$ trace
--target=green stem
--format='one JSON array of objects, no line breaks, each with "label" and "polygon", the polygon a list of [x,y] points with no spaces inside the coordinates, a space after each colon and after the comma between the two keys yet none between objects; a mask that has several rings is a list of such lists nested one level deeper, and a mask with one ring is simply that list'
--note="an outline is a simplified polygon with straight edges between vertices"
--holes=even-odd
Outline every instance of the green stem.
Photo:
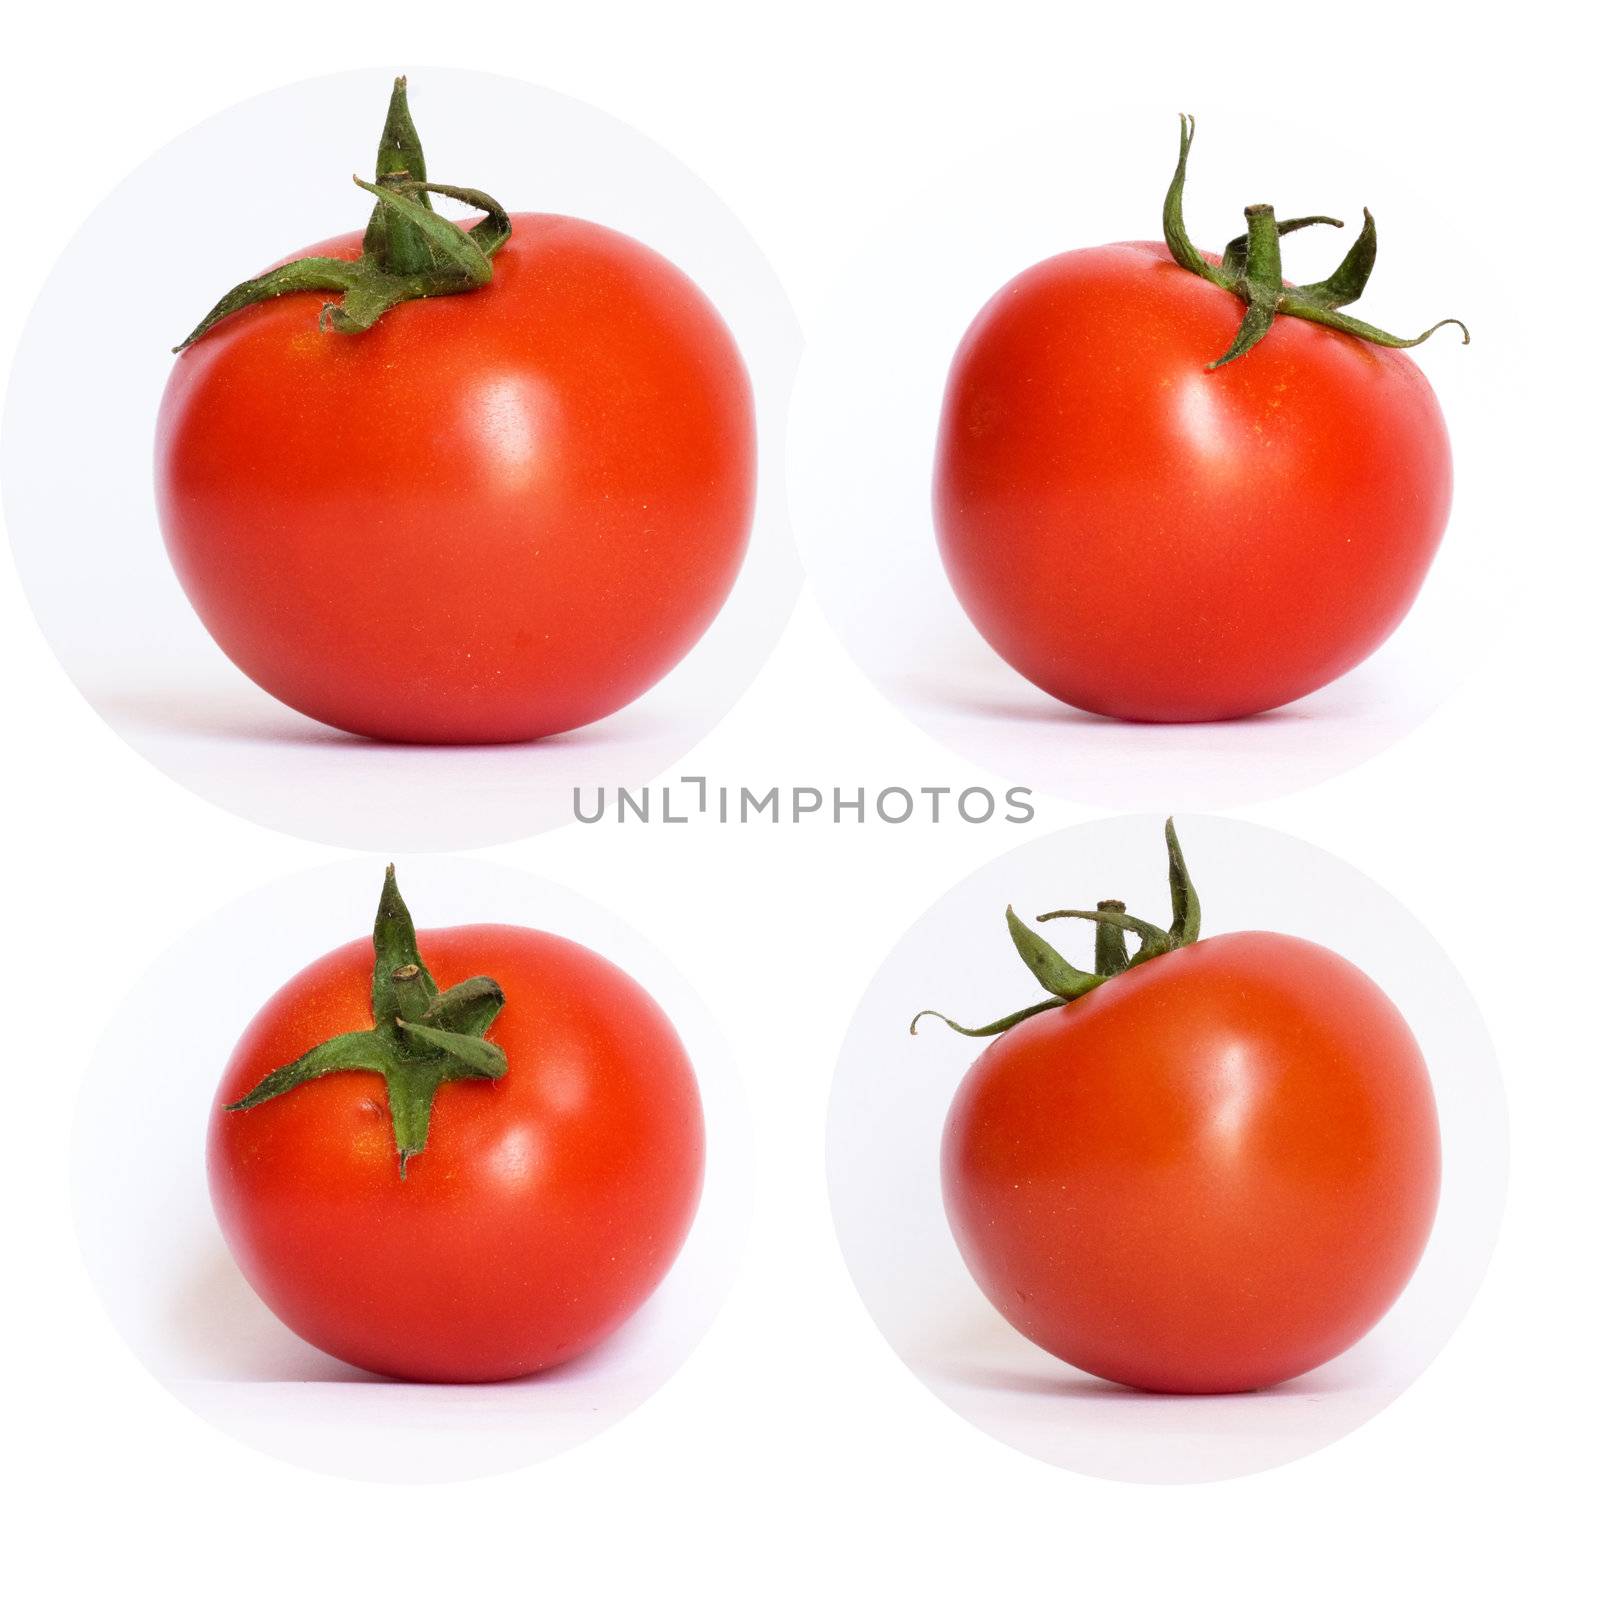
[{"label": "green stem", "polygon": [[397,1063],[385,1080],[401,1180],[405,1179],[408,1163],[426,1148],[434,1098],[445,1077],[435,1064],[424,1062]]},{"label": "green stem", "polygon": [[418,950],[415,928],[390,866],[387,870],[373,929],[372,1028],[335,1036],[262,1078],[249,1092],[224,1108],[231,1112],[247,1112],[320,1076],[352,1071],[377,1073],[385,1082],[400,1178],[405,1178],[408,1163],[426,1148],[434,1100],[443,1084],[470,1079],[493,1080],[505,1075],[508,1064],[501,1048],[484,1037],[505,1003],[504,993],[493,979],[476,976],[440,993]]},{"label": "green stem", "polygon": [[912,1035],[916,1034],[918,1024],[924,1017],[933,1017],[947,1025],[951,1030],[969,1037],[989,1037],[997,1035],[1027,1019],[1053,1009],[1058,1009],[1067,1002],[1059,999],[1051,999],[1029,1006],[989,1024],[977,1027],[965,1026],[936,1010],[926,1009],[913,1018],[910,1028]]},{"label": "green stem", "polygon": [[[1113,921],[1103,920],[1096,924],[1095,972],[1102,977],[1111,977],[1128,969],[1129,961],[1124,930]],[[1126,913],[1126,904],[1117,900],[1101,900],[1096,909],[1103,913]]]},{"label": "green stem", "polygon": [[[348,335],[367,331],[389,310],[406,301],[468,292],[486,286],[492,280],[492,258],[511,235],[511,218],[499,203],[480,190],[429,182],[421,144],[409,111],[405,78],[395,81],[371,184],[357,177],[355,183],[375,198],[357,261],[312,256],[295,260],[230,289],[177,348],[180,352],[203,337],[220,322],[249,307],[291,293],[309,291],[337,292],[342,300],[323,305],[318,321],[320,329]],[[429,196],[441,194],[486,214],[466,231],[433,211]]]},{"label": "green stem", "polygon": [[1167,953],[1173,946],[1169,935],[1160,927],[1122,911],[1099,909],[1093,910],[1063,909],[1042,914],[1037,918],[1040,922],[1061,919],[1090,920],[1100,926],[1108,925],[1121,932],[1134,934],[1139,939],[1139,946],[1128,965],[1139,965],[1157,955]]},{"label": "green stem", "polygon": [[[1170,930],[1129,914],[1122,900],[1102,899],[1094,910],[1061,910],[1043,914],[1036,920],[1073,919],[1095,923],[1095,970],[1089,973],[1073,965],[1008,907],[1006,914],[1007,929],[1019,955],[1050,998],[1021,1009],[982,1027],[963,1026],[937,1010],[923,1010],[911,1021],[912,1034],[923,1017],[934,1016],[955,1031],[970,1037],[993,1037],[1037,1015],[1077,1001],[1092,990],[1119,980],[1125,972],[1199,941],[1200,907],[1171,818],[1165,826],[1172,919]],[[1125,935],[1131,932],[1139,941],[1137,950],[1129,957]]]},{"label": "green stem", "polygon": [[1050,993],[1065,999],[1075,999],[1103,981],[1098,975],[1079,969],[1066,960],[1038,934],[1019,919],[1009,906],[1006,913],[1007,926],[1015,948],[1041,985]]},{"label": "green stem", "polygon": [[[427,178],[426,162],[418,133],[410,113],[406,77],[396,78],[375,162],[375,178],[380,184],[398,179],[425,185]],[[394,218],[380,205],[374,206],[364,238],[362,251],[395,272],[406,274],[423,270],[430,262],[422,236],[400,219]],[[424,193],[420,202],[430,210],[432,205]]]},{"label": "green stem", "polygon": [[1376,259],[1376,227],[1370,211],[1365,211],[1362,230],[1335,271],[1319,282],[1302,287],[1283,283],[1279,239],[1311,225],[1344,226],[1335,217],[1310,216],[1277,222],[1271,206],[1253,205],[1246,208],[1246,233],[1228,244],[1219,263],[1214,265],[1193,245],[1184,221],[1183,200],[1189,155],[1194,135],[1194,119],[1186,114],[1180,118],[1180,155],[1163,204],[1163,233],[1170,254],[1179,266],[1245,301],[1245,312],[1231,345],[1205,369],[1215,371],[1243,357],[1265,337],[1278,316],[1289,315],[1312,321],[1386,348],[1411,348],[1445,326],[1459,327],[1465,343],[1470,343],[1469,331],[1458,319],[1446,318],[1414,337],[1395,336],[1337,310],[1357,299],[1364,290]]},{"label": "green stem", "polygon": [[[1246,233],[1230,240],[1224,251],[1220,271],[1223,277],[1230,279],[1243,273],[1250,236]],[[1313,225],[1324,225],[1343,229],[1343,220],[1324,216],[1308,216],[1276,222],[1276,231],[1279,238]]]},{"label": "green stem", "polygon": [[1175,947],[1194,943],[1200,938],[1201,920],[1200,901],[1191,879],[1173,821],[1169,816],[1164,827],[1164,837],[1168,858],[1168,874],[1172,919],[1169,935]]}]

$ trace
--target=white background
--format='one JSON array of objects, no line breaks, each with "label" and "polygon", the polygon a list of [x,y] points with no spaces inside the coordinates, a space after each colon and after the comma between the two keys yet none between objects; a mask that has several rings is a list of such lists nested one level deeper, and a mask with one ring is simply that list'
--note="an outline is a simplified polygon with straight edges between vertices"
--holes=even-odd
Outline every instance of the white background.
[{"label": "white background", "polygon": [[[148,960],[223,901],[329,853],[239,821],[171,783],[127,748],[70,687],[12,583],[0,584],[7,718],[5,967],[11,987],[3,1190],[11,1309],[4,1325],[10,1455],[28,1470],[11,1498],[10,1568],[32,1593],[96,1593],[152,1572],[172,1595],[475,1591],[630,1596],[685,1582],[694,1593],[1300,1595],[1572,1592],[1586,1573],[1593,1433],[1593,1147],[1598,1117],[1591,1000],[1593,607],[1596,582],[1589,326],[1568,295],[1536,307],[1519,404],[1541,422],[1518,513],[1499,533],[1529,577],[1530,597],[1460,692],[1412,735],[1343,777],[1247,811],[1352,860],[1428,921],[1484,1009],[1508,1087],[1513,1166],[1503,1236],[1482,1294],[1436,1362],[1397,1402],[1344,1441],[1285,1468],[1217,1485],[1155,1489],[1070,1475],[985,1438],[933,1400],[880,1338],[851,1285],[828,1221],[822,1136],[832,1062],[863,989],[911,918],[1005,844],[1087,813],[1047,804],[1032,830],[961,826],[572,828],[496,852],[606,903],[663,946],[715,1008],[745,1069],[759,1147],[748,1261],[722,1315],[682,1371],[622,1425],[546,1465],[478,1483],[415,1490],[344,1482],[285,1465],[211,1430],[148,1375],[102,1311],[76,1254],[69,1185],[72,1118],[94,1044]],[[1109,96],[1207,117],[1246,107],[1312,132],[1342,122],[1348,141],[1418,177],[1467,184],[1463,248],[1532,251],[1516,266],[1519,294],[1577,280],[1594,257],[1584,53],[1556,6],[1531,3],[1516,17],[1356,3],[1331,20],[1284,10],[1264,33],[1213,12],[1149,6],[1127,20],[1068,6],[714,5],[479,6],[470,19],[397,0],[384,11],[385,69],[445,63],[519,73],[623,115],[698,171],[742,217],[783,276],[804,325],[823,314],[833,276],[874,226],[882,205],[1017,125]],[[0,116],[12,177],[0,325],[8,349],[58,247],[121,175],[202,117],[309,72],[375,64],[372,18],[333,10],[283,23],[213,5],[36,8],[8,27]],[[756,688],[688,759],[688,769],[736,783],[962,784],[986,777],[904,722],[864,681],[806,599]]]},{"label": "white background", "polygon": [[[458,1480],[527,1465],[583,1442],[625,1416],[674,1372],[709,1327],[737,1270],[748,1219],[753,1161],[743,1081],[713,1017],[661,953],[616,919],[570,891],[500,865],[445,855],[399,861],[397,876],[419,929],[490,921],[537,927],[577,941],[617,964],[648,991],[673,1021],[694,1067],[706,1119],[706,1185],[690,1237],[662,1285],[618,1333],[581,1358],[531,1379],[476,1389],[381,1381],[329,1357],[290,1333],[255,1295],[231,1260],[211,1211],[204,1168],[206,1128],[220,1070],[255,1011],[315,953],[362,936],[377,902],[382,868],[372,859],[349,859],[280,879],[218,910],[159,956],[114,1018],[85,1077],[75,1140],[73,1185],[84,1261],[119,1330],[157,1376],[199,1413],[237,1437],[319,1470],[400,1482]],[[185,1013],[184,1041],[175,1048],[169,1019]]]},{"label": "white background", "polygon": [[[1135,914],[1164,925],[1170,919],[1162,818],[1117,816],[1030,841],[961,881],[908,930],[874,978],[849,1028],[829,1104],[827,1161],[833,1218],[852,1276],[885,1336],[916,1374],[954,1410],[991,1434],[1048,1461],[1097,1475],[1148,1483],[1200,1482],[1261,1470],[1304,1455],[1355,1428],[1405,1389],[1451,1335],[1482,1280],[1499,1229],[1506,1167],[1505,1108],[1491,1043],[1471,995],[1425,928],[1369,878],[1299,838],[1224,817],[1179,817],[1180,836],[1202,907],[1204,933],[1270,928],[1316,941],[1355,962],[1400,1007],[1430,1067],[1444,1156],[1439,1208],[1426,1251],[1403,1295],[1368,1336],[1334,1362],[1269,1391],[1233,1396],[1153,1397],[1097,1380],[1050,1357],[1009,1326],[967,1273],[945,1220],[938,1168],[943,1124],[957,1086],[988,1042],[962,1037],[928,1017],[912,1036],[908,1020],[929,1006],[976,1027],[1042,998],[1003,926],[1006,905],[1025,917],[1120,896]],[[1072,962],[1093,969],[1093,929],[1059,921],[1043,932]]]},{"label": "white background", "polygon": [[[799,580],[784,489],[783,452],[799,333],[781,284],[741,223],[698,178],[652,140],[600,110],[517,80],[438,70],[418,75],[409,96],[433,173],[500,196],[511,209],[573,214],[625,231],[667,256],[709,296],[737,339],[756,394],[761,469],[751,544],[734,591],[696,648],[644,696],[602,721],[534,744],[441,749],[381,744],[329,728],[281,704],[238,671],[208,636],[177,582],[161,540],[151,489],[154,415],[173,363],[170,347],[226,287],[294,249],[361,227],[368,208],[348,173],[369,174],[394,75],[383,70],[310,79],[246,102],[183,134],[133,171],[72,239],[33,310],[8,385],[3,445],[4,509],[28,598],[58,655],[102,716],[159,767],[226,808],[273,827],[345,846],[435,849],[498,843],[563,823],[575,784],[647,782],[678,759],[718,721],[766,661],[790,614]],[[188,228],[181,267],[174,269],[150,239]],[[125,240],[134,240],[113,293],[103,293],[106,259]],[[96,440],[92,470],[83,462],[83,438]],[[201,196],[204,226],[192,224]]]}]

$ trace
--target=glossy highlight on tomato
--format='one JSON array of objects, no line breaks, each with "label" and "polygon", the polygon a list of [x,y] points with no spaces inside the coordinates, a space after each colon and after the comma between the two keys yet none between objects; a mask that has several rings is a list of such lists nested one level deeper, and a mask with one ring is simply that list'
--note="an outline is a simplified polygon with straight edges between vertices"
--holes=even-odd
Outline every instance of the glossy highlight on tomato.
[{"label": "glossy highlight on tomato", "polygon": [[[156,438],[156,495],[164,538],[179,579],[206,628],[235,664],[280,701],[339,729],[393,742],[458,743],[527,741],[585,726],[626,706],[660,680],[702,636],[732,589],[748,545],[755,499],[756,439],[751,385],[732,335],[708,299],[682,271],[638,241],[594,223],[555,214],[500,214],[478,277],[395,302],[358,331],[319,287],[277,291],[206,325],[178,357],[162,402]],[[389,227],[411,226],[428,193],[380,166],[379,204],[413,206]],[[337,266],[362,257],[364,236],[351,233],[299,253]]]},{"label": "glossy highlight on tomato", "polygon": [[[1319,297],[1320,284],[1299,291],[1278,276],[1277,236],[1304,223],[1274,224],[1269,207],[1252,207],[1250,244],[1242,238],[1222,257],[1194,250],[1178,221],[1168,243],[1119,243],[1061,253],[1023,271],[997,292],[968,328],[949,370],[936,448],[933,503],[940,554],[957,597],[982,635],[1012,667],[1055,698],[1084,710],[1134,722],[1232,720],[1286,704],[1333,682],[1376,650],[1409,612],[1440,544],[1450,509],[1453,465],[1442,411],[1427,380],[1396,339],[1340,313],[1356,273]],[[1249,273],[1266,275],[1286,302],[1237,350]],[[1376,246],[1370,215],[1356,247],[1362,283]]]},{"label": "glossy highlight on tomato", "polygon": [[333,1039],[369,1039],[374,1025],[374,944],[359,940],[322,956],[281,988],[250,1023],[226,1067],[211,1114],[206,1162],[214,1209],[231,1252],[252,1287],[287,1327],[326,1353],[376,1373],[415,1381],[466,1382],[514,1378],[566,1362],[599,1344],[637,1310],[665,1276],[688,1234],[700,1194],[704,1161],[703,1118],[694,1072],[671,1022],[638,983],[597,954],[556,934],[486,923],[416,934],[420,965],[445,996],[488,974],[503,1001],[483,1039],[500,1057],[500,1077],[466,1075],[437,1084],[422,1112],[424,1142],[401,1154],[401,1092],[375,1071],[337,1066],[249,1105],[265,1078]]},{"label": "glossy highlight on tomato", "polygon": [[[940,1166],[946,1214],[964,1262],[993,1306],[1034,1344],[1087,1373],[1142,1390],[1196,1394],[1260,1390],[1307,1373],[1348,1349],[1378,1322],[1411,1278],[1430,1235],[1440,1188],[1440,1132],[1427,1066],[1403,1017],[1379,987],[1344,958],[1312,942],[1267,931],[1182,940],[1112,973],[1078,974],[1066,987],[1078,991],[1007,1020],[962,1081],[945,1120]],[[1114,901],[1099,913],[1126,918]]]}]

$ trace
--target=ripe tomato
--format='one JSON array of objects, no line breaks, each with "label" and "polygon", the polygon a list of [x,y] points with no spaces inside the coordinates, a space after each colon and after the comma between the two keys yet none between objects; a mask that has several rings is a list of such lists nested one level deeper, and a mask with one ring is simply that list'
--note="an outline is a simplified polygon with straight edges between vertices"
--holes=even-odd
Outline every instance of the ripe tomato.
[{"label": "ripe tomato", "polygon": [[[305,288],[227,315],[179,356],[162,401],[155,448],[158,509],[167,547],[186,593],[216,642],[259,686],[307,715],[349,731],[391,741],[457,743],[531,740],[594,722],[638,698],[685,655],[722,607],[742,563],[753,515],[756,449],[750,382],[730,332],[699,288],[660,255],[621,233],[567,216],[516,214],[492,259],[492,280],[467,292],[398,302],[360,333],[318,326],[324,293]],[[363,236],[351,233],[301,253],[342,262],[360,257]]]},{"label": "ripe tomato", "polygon": [[[1247,353],[1215,365],[1241,324],[1240,294],[1180,263],[1168,244],[1121,243],[1060,254],[1023,271],[988,301],[964,336],[949,373],[937,443],[933,505],[940,552],[956,594],[979,631],[1006,661],[1050,695],[1085,710],[1134,721],[1180,722],[1236,718],[1294,701],[1349,671],[1383,642],[1410,609],[1441,541],[1451,501],[1451,456],[1441,409],[1423,374],[1392,339],[1335,311],[1348,279],[1320,301],[1277,280],[1282,312]],[[1221,258],[1192,252],[1199,266],[1221,277]],[[1369,217],[1362,242],[1376,250]]]},{"label": "ripe tomato", "polygon": [[1035,1344],[1086,1372],[1145,1390],[1202,1394],[1260,1389],[1296,1377],[1346,1350],[1378,1321],[1410,1278],[1429,1236],[1440,1186],[1439,1129],[1427,1068],[1402,1016],[1378,987],[1338,954],[1296,937],[1250,931],[1177,946],[1011,1026],[983,1052],[960,1086],[944,1127],[941,1168],[945,1210],[964,1261],[993,1306]]},{"label": "ripe tomato", "polygon": [[211,1115],[207,1163],[214,1208],[230,1249],[249,1283],[279,1318],[304,1339],[350,1364],[411,1381],[503,1380],[563,1363],[596,1345],[632,1314],[662,1280],[688,1234],[703,1180],[703,1124],[695,1076],[671,1023],[647,993],[615,966],[569,940],[520,927],[479,925],[423,932],[413,946],[442,992],[489,973],[505,999],[486,1036],[502,1055],[502,1077],[468,1076],[438,1084],[419,1150],[396,1155],[403,1113],[377,1072],[333,1069],[242,1109],[232,1109],[266,1078],[323,1042],[373,1029],[374,945],[361,940],[326,954],[284,985],[252,1021],[227,1064]]}]

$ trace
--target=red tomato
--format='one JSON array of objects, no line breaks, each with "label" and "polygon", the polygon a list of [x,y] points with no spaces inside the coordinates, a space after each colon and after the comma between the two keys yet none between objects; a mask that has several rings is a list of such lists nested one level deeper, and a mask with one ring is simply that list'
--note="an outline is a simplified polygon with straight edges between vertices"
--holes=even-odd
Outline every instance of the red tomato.
[{"label": "red tomato", "polygon": [[1206,1393],[1263,1389],[1310,1370],[1351,1346],[1385,1313],[1413,1273],[1429,1234],[1439,1192],[1440,1139],[1429,1077],[1416,1043],[1392,1002],[1353,965],[1324,948],[1296,938],[1263,932],[1226,934],[1162,954],[1070,1002],[1015,1025],[985,1050],[957,1091],[943,1135],[942,1176],[946,1209],[962,1256],[989,1300],[1022,1334],[1069,1364],[1119,1383],[1159,1392]]},{"label": "red tomato", "polygon": [[[617,711],[655,684],[699,639],[731,590],[747,545],[754,503],[756,447],[750,382],[729,331],[697,286],[661,256],[621,233],[565,216],[519,214],[493,261],[493,281],[469,293],[400,303],[359,335],[319,330],[320,293],[292,292],[224,319],[178,358],[162,402],[156,448],[158,510],[168,549],[185,591],[217,643],[259,686],[309,716],[352,732],[395,741],[454,743],[524,741],[572,729]],[[301,253],[354,260],[362,237],[353,233]]]},{"label": "red tomato", "polygon": [[632,979],[591,951],[554,935],[511,926],[477,925],[421,933],[420,954],[442,990],[486,972],[504,989],[504,1005],[486,1034],[505,1054],[502,1078],[442,1083],[434,1101],[424,1148],[400,1168],[383,1079],[371,1072],[333,1072],[244,1110],[227,1109],[273,1071],[331,1037],[372,1027],[373,946],[359,940],[322,957],[282,987],[251,1023],[227,1065],[209,1124],[208,1171],[214,1207],[231,1251],[253,1288],[290,1329],[329,1354],[371,1371],[415,1381],[503,1380],[566,1362],[602,1341],[643,1303],[673,1263],[695,1214],[703,1171],[703,1119],[693,1070],[666,1015]]},{"label": "red tomato", "polygon": [[949,372],[937,445],[933,502],[940,552],[957,597],[983,636],[1010,665],[1052,696],[1084,710],[1133,721],[1180,722],[1237,718],[1294,701],[1347,672],[1378,647],[1409,611],[1439,545],[1451,501],[1451,458],[1442,414],[1429,384],[1408,356],[1313,322],[1282,315],[1245,357],[1207,371],[1239,328],[1242,306],[1234,294],[1179,266],[1162,243],[1124,243],[1060,254],[1023,272],[992,297],[965,334]]}]

